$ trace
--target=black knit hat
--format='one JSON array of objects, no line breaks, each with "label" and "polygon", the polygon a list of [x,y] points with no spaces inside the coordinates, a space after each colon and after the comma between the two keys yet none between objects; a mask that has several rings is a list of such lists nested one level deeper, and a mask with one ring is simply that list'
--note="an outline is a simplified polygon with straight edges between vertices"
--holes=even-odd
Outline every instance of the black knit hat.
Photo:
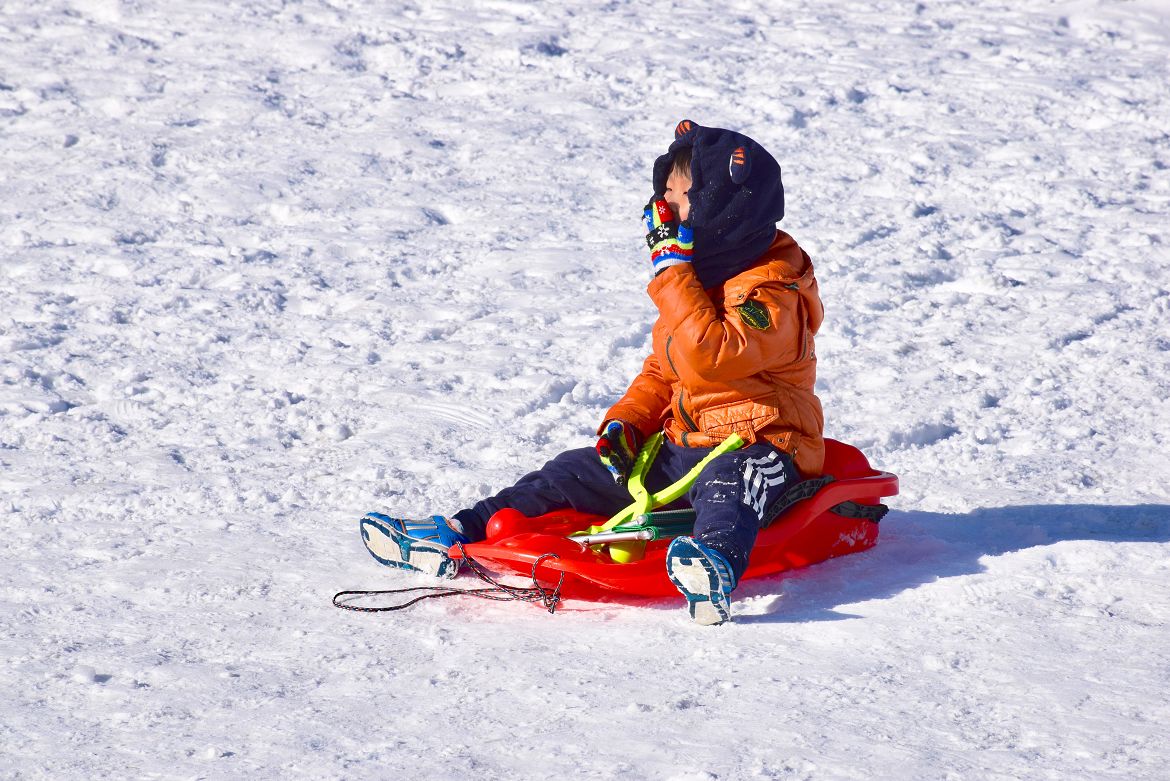
[{"label": "black knit hat", "polygon": [[780,165],[763,147],[747,136],[730,130],[703,127],[684,119],[675,128],[675,139],[667,152],[655,161],[653,172],[654,199],[662,198],[675,156],[681,148],[690,147],[692,151],[689,221],[694,231],[694,267],[704,288],[714,287],[755,264],[775,239],[777,223],[784,215],[784,197]]}]

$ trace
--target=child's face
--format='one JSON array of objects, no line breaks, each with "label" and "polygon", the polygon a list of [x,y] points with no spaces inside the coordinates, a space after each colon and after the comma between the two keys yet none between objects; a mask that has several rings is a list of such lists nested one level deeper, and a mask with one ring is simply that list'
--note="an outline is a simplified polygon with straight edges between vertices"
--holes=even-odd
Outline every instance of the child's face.
[{"label": "child's face", "polygon": [[687,175],[672,170],[666,182],[666,188],[663,196],[680,222],[688,219],[690,207],[689,200],[689,189],[691,185],[691,178]]}]

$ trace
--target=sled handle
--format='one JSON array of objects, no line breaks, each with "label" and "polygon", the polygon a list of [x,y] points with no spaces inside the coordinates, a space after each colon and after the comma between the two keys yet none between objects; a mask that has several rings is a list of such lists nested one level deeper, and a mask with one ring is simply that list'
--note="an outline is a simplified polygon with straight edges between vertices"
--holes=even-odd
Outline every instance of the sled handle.
[{"label": "sled handle", "polygon": [[717,457],[740,448],[745,443],[741,436],[734,433],[717,446],[679,480],[660,491],[650,494],[645,487],[644,479],[663,442],[662,431],[650,438],[639,454],[629,479],[630,492],[635,501],[616,514],[603,524],[591,526],[577,533],[573,536],[592,535],[610,531],[616,527],[665,504],[675,501],[689,490],[704,468]]}]

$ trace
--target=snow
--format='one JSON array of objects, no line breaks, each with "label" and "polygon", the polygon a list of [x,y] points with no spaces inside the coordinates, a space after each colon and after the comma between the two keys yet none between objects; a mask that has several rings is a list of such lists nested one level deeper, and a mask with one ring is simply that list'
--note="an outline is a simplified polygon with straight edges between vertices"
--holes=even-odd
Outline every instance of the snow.
[{"label": "snow", "polygon": [[[15,0],[0,9],[0,778],[487,778],[822,779],[1163,778],[1170,725],[1170,277],[1166,211],[1170,200],[1170,5],[1162,0],[1046,2],[564,2]],[[581,446],[642,363],[653,315],[639,221],[651,164],[682,117],[751,133],[783,162],[789,212],[782,224],[813,256],[829,316],[817,346],[828,435],[857,445],[903,482],[876,548],[786,576],[746,582],[736,594],[734,625],[692,627],[679,600],[568,604],[554,616],[532,605],[439,599],[400,613],[361,615],[332,608],[334,591],[425,584],[379,567],[362,549],[355,523],[363,511],[452,512],[567,448]]]}]

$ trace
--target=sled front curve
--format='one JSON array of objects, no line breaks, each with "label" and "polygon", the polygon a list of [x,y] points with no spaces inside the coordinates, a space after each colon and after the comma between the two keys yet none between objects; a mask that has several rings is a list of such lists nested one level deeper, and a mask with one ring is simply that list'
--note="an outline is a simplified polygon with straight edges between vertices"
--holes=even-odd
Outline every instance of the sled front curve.
[{"label": "sled front curve", "polygon": [[[554,585],[563,572],[562,595],[586,599],[617,593],[640,596],[666,596],[678,594],[666,575],[665,556],[670,540],[649,542],[643,559],[627,563],[615,563],[608,554],[570,539],[568,534],[605,521],[596,516],[569,510],[557,511],[530,519],[514,510],[504,509],[492,516],[485,541],[464,545],[467,555],[490,569],[529,576],[539,560],[536,577],[543,584]],[[898,494],[898,476],[872,469],[863,454],[851,445],[827,439],[824,473],[835,478],[810,497],[794,504],[758,535],[744,580],[802,567],[872,547],[877,541],[878,523],[865,512],[847,512],[847,507],[879,507],[881,498]],[[453,559],[463,556],[457,547],[449,550]]]}]

